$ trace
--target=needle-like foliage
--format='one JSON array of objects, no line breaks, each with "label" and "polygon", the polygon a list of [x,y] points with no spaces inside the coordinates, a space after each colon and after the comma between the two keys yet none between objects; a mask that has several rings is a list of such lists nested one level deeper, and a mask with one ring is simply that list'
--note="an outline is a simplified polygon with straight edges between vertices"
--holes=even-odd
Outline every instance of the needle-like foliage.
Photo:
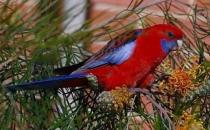
[{"label": "needle-like foliage", "polygon": [[[65,34],[63,31],[65,27],[61,26],[62,21],[66,19],[65,13],[60,12],[62,6],[57,6],[60,2],[55,0],[34,3],[30,10],[24,11],[27,13],[21,13],[29,0],[22,1],[15,6],[12,0],[7,0],[4,2],[0,2],[0,88],[0,129],[65,129],[69,130],[74,129],[150,129],[165,130],[169,129],[186,130],[194,128],[201,129],[209,129],[210,119],[210,81],[209,77],[210,65],[209,50],[208,41],[210,33],[209,19],[210,7],[206,6],[202,3],[193,5],[177,0],[162,0],[156,3],[144,4],[143,0],[132,0],[126,9],[102,23],[95,25],[91,25],[94,19],[87,20],[80,28],[70,34]],[[130,90],[125,88],[108,92],[102,92],[101,89],[79,87],[70,89],[48,90],[19,91],[15,93],[8,92],[5,87],[10,84],[17,84],[46,78],[53,75],[53,69],[60,67],[75,64],[86,59],[89,54],[86,50],[90,43],[100,40],[110,40],[120,33],[139,27],[144,28],[161,22],[174,24],[181,28],[185,34],[184,43],[184,47],[175,52],[172,52],[156,70],[157,79],[150,90],[144,89],[140,89]],[[70,8],[70,13],[75,8]]]}]

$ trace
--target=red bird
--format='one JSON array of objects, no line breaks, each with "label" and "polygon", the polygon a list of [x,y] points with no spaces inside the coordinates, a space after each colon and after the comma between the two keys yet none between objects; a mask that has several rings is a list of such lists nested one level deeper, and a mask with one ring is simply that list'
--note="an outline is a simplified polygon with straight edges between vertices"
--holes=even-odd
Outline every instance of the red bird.
[{"label": "red bird", "polygon": [[[80,63],[81,67],[75,71],[67,75],[59,76],[44,80],[12,86],[9,86],[8,89],[13,91],[18,90],[39,89],[71,87],[82,86],[87,85],[87,81],[92,77],[95,77],[99,86],[100,86],[105,90],[111,90],[121,86],[134,87],[140,85],[140,87],[145,87],[150,81],[152,82],[151,74],[153,73],[155,69],[163,60],[169,53],[172,50],[178,45],[178,41],[182,39],[183,35],[182,31],[174,25],[164,24],[159,24],[143,29],[139,29],[129,32],[123,34],[110,41],[102,50],[95,54],[82,64]],[[72,67],[68,67],[66,72],[70,72],[71,70],[67,70]],[[74,65],[72,68],[76,67]]]}]

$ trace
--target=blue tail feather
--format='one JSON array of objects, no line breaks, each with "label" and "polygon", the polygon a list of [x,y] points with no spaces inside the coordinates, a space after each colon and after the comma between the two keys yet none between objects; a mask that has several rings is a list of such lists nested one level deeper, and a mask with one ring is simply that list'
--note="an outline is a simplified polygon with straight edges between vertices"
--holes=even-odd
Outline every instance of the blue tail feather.
[{"label": "blue tail feather", "polygon": [[[51,89],[67,87],[75,87],[75,86],[84,84],[84,80],[85,81],[87,82],[88,81],[87,76],[87,74],[81,73],[77,73],[68,75],[53,77],[45,80],[35,81],[34,81],[30,83],[26,83],[18,85],[8,86],[7,89],[14,92],[18,90],[25,90],[42,89]],[[82,80],[83,82],[81,82]]]}]

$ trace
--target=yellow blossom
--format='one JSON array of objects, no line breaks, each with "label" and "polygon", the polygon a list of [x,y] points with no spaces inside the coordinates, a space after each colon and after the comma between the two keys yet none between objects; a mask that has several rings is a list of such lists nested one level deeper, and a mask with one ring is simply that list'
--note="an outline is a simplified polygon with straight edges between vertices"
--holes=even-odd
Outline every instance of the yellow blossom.
[{"label": "yellow blossom", "polygon": [[133,94],[130,92],[129,91],[127,87],[125,86],[121,86],[123,87],[118,87],[114,90],[111,90],[111,94],[113,98],[113,101],[112,102],[116,110],[117,109],[121,109],[126,105],[130,105],[131,98]]},{"label": "yellow blossom", "polygon": [[171,75],[168,80],[169,90],[174,91],[175,93],[175,91],[183,95],[184,96],[188,90],[192,90],[194,85],[193,84],[189,74],[185,71],[180,69],[178,69],[174,71]]},{"label": "yellow blossom", "polygon": [[203,123],[201,120],[196,120],[194,115],[190,114],[186,112],[184,112],[183,115],[182,114],[180,121],[179,119],[176,125],[176,130],[204,130]]}]

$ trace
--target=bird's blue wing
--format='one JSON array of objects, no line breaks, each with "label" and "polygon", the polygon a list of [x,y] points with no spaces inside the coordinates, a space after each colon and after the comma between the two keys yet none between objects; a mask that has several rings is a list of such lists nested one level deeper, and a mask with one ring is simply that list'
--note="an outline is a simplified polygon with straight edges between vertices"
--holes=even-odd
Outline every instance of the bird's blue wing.
[{"label": "bird's blue wing", "polygon": [[82,68],[85,69],[95,68],[96,67],[107,64],[120,64],[127,60],[133,53],[134,50],[136,45],[136,41],[131,41],[131,42],[114,50],[113,51],[106,54],[105,54],[99,58],[97,59],[92,60],[86,63]]},{"label": "bird's blue wing", "polygon": [[134,31],[126,33],[121,36],[116,38],[111,41],[98,53],[90,58],[81,68],[82,69],[89,69],[104,65],[111,64],[120,64],[127,60],[133,53],[136,45],[136,41],[137,37],[141,35],[142,31],[143,30],[134,30]]}]

